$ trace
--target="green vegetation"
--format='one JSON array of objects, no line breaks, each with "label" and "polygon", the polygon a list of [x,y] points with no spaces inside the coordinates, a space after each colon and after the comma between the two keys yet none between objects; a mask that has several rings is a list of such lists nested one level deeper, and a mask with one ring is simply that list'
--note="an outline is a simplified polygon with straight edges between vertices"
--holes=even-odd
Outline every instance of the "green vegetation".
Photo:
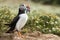
[{"label": "green vegetation", "polygon": [[33,2],[38,3],[42,2],[44,4],[56,4],[60,5],[60,0],[32,0]]},{"label": "green vegetation", "polygon": [[[28,13],[29,18],[27,23],[23,29],[22,28],[23,31],[21,32],[28,32],[33,31],[31,32],[35,31],[39,31],[43,33],[51,33],[55,34],[60,35],[60,21],[58,20],[60,20],[58,16],[56,14],[48,13],[47,13],[43,11],[39,10],[39,12],[38,12],[35,10],[33,10],[29,15]],[[6,7],[2,7],[1,9],[0,7],[0,33],[5,32],[9,29],[8,27],[3,24],[10,23],[16,14],[17,13],[11,12],[11,10],[10,9]]]},{"label": "green vegetation", "polygon": [[43,33],[51,33],[55,34],[60,35],[60,21],[58,20],[60,20],[58,16],[53,14],[47,13],[43,11],[40,10],[39,12],[33,11],[33,12],[29,14],[29,18],[28,22],[23,30],[27,32],[32,31],[32,32],[35,31],[39,31]]},{"label": "green vegetation", "polygon": [[13,19],[14,15],[13,14],[15,13],[11,13],[9,9],[6,7],[1,7],[0,10],[0,33],[3,32],[5,32],[6,31],[8,27],[3,24],[9,23],[11,23],[9,22]]}]

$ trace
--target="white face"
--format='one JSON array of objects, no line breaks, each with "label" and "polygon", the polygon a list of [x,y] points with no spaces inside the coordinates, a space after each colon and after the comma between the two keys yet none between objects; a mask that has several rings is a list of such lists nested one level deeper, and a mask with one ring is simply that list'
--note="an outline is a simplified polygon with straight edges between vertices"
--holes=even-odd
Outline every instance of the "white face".
[{"label": "white face", "polygon": [[20,4],[20,9],[23,10],[27,9],[26,8],[26,7],[23,3],[21,6]]}]

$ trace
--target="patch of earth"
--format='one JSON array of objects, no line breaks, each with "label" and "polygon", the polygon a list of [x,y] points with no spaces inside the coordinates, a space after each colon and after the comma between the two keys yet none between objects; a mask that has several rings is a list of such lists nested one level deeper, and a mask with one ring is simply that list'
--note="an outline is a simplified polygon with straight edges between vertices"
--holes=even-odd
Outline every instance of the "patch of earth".
[{"label": "patch of earth", "polygon": [[[15,33],[11,35],[7,35],[7,34],[4,36],[0,36],[0,40],[60,40],[60,37],[56,35],[52,34],[44,34],[40,32],[36,31],[31,33],[26,33],[22,36],[24,36],[24,38],[20,37],[18,37],[16,33]],[[14,35],[14,36],[13,37],[13,35]]]}]

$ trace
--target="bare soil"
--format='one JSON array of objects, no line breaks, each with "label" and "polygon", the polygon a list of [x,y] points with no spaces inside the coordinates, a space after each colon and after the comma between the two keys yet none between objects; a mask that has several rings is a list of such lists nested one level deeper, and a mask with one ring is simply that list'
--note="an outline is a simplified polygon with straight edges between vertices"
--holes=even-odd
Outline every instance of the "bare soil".
[{"label": "bare soil", "polygon": [[10,35],[6,34],[2,36],[0,36],[0,40],[60,40],[60,37],[56,35],[52,34],[44,34],[40,32],[36,31],[35,32],[29,33],[27,33],[23,34],[24,38],[20,37],[17,36],[16,33],[15,33],[11,35],[10,33]]}]

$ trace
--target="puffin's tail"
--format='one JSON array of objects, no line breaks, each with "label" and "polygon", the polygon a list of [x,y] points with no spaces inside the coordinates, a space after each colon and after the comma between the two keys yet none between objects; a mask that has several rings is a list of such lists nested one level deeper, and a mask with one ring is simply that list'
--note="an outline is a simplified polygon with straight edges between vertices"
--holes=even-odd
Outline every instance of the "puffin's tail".
[{"label": "puffin's tail", "polygon": [[15,28],[15,26],[11,26],[10,24],[4,24],[10,27],[10,29],[5,33],[13,33],[13,31]]}]

